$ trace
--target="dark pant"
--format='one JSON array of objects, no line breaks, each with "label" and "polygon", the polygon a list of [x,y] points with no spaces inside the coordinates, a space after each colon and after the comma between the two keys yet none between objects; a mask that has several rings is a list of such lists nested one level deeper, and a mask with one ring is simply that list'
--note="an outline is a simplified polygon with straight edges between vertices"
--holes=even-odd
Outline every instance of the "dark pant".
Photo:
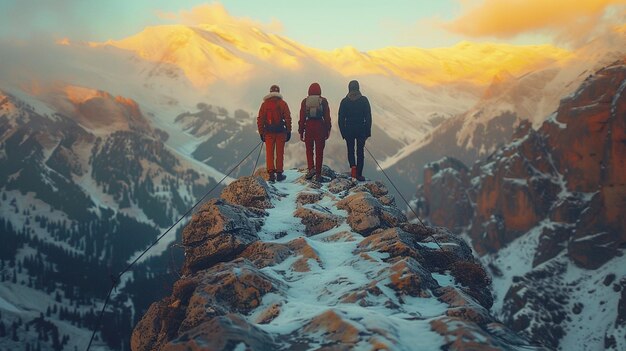
[{"label": "dark pant", "polygon": [[[355,166],[357,167],[357,175],[362,176],[362,173],[364,165],[364,149],[366,138],[362,137],[356,138],[346,138],[347,150],[350,167]],[[355,160],[355,143],[356,145],[356,163]]]}]

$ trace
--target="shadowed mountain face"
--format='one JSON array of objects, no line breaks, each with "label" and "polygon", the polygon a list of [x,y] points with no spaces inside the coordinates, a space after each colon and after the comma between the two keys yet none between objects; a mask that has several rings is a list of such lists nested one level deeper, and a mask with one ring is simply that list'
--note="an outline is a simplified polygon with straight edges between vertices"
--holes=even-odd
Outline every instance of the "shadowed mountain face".
[{"label": "shadowed mountain face", "polygon": [[154,303],[135,328],[131,344],[133,351],[156,350],[219,350],[223,349],[286,350],[317,348],[338,350],[361,349],[385,349],[414,350],[416,345],[429,350],[452,348],[456,349],[529,350],[537,349],[498,322],[489,313],[492,299],[484,269],[474,258],[468,245],[461,239],[442,228],[426,227],[408,222],[382,183],[369,181],[360,184],[325,167],[323,184],[306,182],[301,171],[289,170],[285,182],[268,184],[260,177],[243,177],[227,186],[219,199],[212,200],[203,206],[184,229],[182,241],[185,248],[185,261],[182,278],[175,283],[172,295]]},{"label": "shadowed mountain face", "polygon": [[424,174],[425,183],[417,191],[421,210],[433,224],[445,226],[466,234],[485,264],[493,268],[496,301],[495,310],[510,327],[549,346],[565,350],[583,343],[596,349],[620,350],[625,348],[626,315],[624,250],[626,246],[626,144],[626,61],[619,61],[590,75],[572,95],[562,100],[558,110],[535,132],[528,123],[522,123],[515,131],[512,142],[469,169],[458,161],[447,159],[427,165]]},{"label": "shadowed mountain face", "polygon": [[[0,348],[23,349],[39,345],[43,350],[85,348],[90,329],[95,326],[98,304],[109,286],[109,275],[124,268],[128,261],[155,239],[163,227],[168,226],[214,183],[211,170],[168,148],[162,141],[167,138],[165,133],[151,127],[141,111],[133,101],[101,92],[76,103],[77,110],[67,107],[68,115],[39,113],[31,106],[11,95],[0,93],[0,231],[2,243],[0,251],[0,305],[2,326],[11,329],[10,338],[2,338]],[[138,266],[132,277],[125,277],[116,296],[120,299],[113,302],[100,339],[113,349],[123,349],[119,345],[128,344],[133,317],[125,305],[129,303],[139,309],[147,308],[146,303],[166,293],[163,282],[170,282],[173,271],[168,258],[158,256],[168,248],[166,244],[154,252],[156,258],[149,259]],[[85,106],[97,106],[96,110],[109,113],[107,124],[87,126],[86,116],[93,116]]]}]

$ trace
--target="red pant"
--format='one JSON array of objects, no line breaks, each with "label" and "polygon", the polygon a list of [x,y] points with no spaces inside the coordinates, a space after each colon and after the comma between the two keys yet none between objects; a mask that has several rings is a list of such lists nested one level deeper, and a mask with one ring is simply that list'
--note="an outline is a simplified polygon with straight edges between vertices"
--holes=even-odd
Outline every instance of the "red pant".
[{"label": "red pant", "polygon": [[[313,169],[315,166],[316,174],[320,176],[323,163],[323,153],[328,132],[325,127],[322,120],[308,120],[306,125],[305,136],[305,140],[306,150],[308,169]],[[315,149],[315,162],[313,158]]]},{"label": "red pant", "polygon": [[[266,168],[268,172],[283,172],[284,152],[284,148],[286,140],[286,133],[283,132],[279,133],[275,133],[265,132],[266,156]],[[274,151],[276,151],[276,166],[274,163]]]}]

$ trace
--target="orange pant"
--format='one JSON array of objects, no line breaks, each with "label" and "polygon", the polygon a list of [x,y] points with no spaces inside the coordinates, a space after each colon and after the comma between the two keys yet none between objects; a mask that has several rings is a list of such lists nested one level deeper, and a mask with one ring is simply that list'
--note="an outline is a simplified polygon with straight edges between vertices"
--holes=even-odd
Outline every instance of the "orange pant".
[{"label": "orange pant", "polygon": [[[277,133],[273,133],[265,132],[266,156],[266,168],[268,172],[276,171],[277,172],[283,172],[284,152],[284,148],[286,140],[286,132]],[[276,164],[274,164],[274,153],[276,150]]]}]

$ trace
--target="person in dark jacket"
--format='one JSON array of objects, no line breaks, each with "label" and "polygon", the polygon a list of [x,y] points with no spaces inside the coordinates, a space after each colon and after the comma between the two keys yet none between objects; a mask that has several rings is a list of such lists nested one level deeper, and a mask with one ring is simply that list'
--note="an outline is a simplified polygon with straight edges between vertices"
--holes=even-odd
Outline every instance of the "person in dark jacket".
[{"label": "person in dark jacket", "polygon": [[[290,111],[288,105],[282,98],[279,86],[273,84],[270,88],[270,93],[264,97],[264,100],[260,108],[257,120],[258,131],[261,139],[266,145],[266,166],[269,176],[268,180],[272,182],[276,180],[281,181],[286,178],[283,173],[284,147],[286,142],[290,140],[292,127]],[[276,156],[276,163],[274,163],[274,156]]]},{"label": "person in dark jacket", "polygon": [[[321,86],[317,83],[312,83],[308,90],[308,97],[302,100],[300,111],[299,126],[299,132],[301,141],[305,142],[308,170],[305,179],[311,179],[315,175],[317,182],[322,180],[321,173],[323,161],[323,152],[325,145],[325,141],[329,138],[331,127],[331,120],[329,106],[327,99],[321,96]],[[315,151],[315,161],[314,158],[314,149]]]},{"label": "person in dark jacket", "polygon": [[[371,136],[371,127],[372,123],[371,108],[368,99],[361,94],[358,81],[354,80],[349,82],[347,96],[342,99],[339,109],[338,116],[340,132],[347,145],[348,161],[351,168],[351,176],[359,181],[363,181],[366,179],[362,176],[364,164],[364,150],[366,139]],[[356,152],[356,161],[355,158],[355,150]]]}]

